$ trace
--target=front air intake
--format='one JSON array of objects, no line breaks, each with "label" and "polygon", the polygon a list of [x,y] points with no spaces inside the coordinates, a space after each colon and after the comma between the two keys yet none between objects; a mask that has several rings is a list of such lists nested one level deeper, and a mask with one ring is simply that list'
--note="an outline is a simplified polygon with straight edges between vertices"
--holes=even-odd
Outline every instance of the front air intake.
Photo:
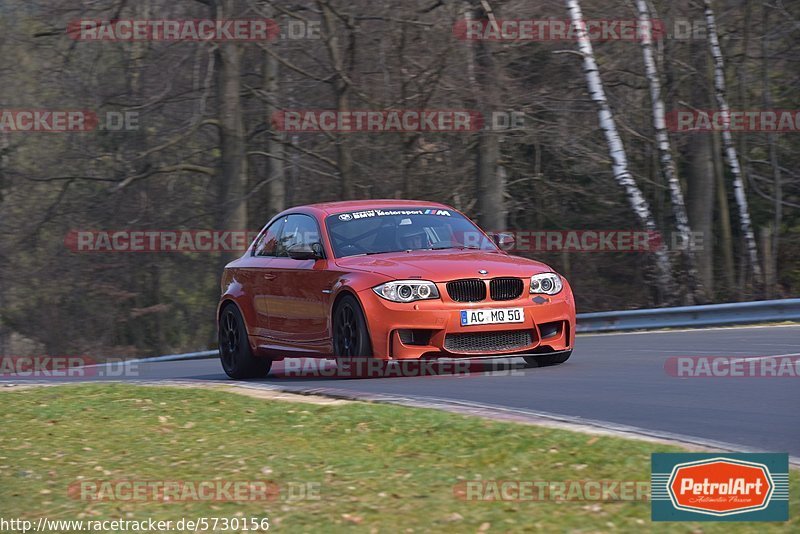
[{"label": "front air intake", "polygon": [[458,334],[448,334],[445,339],[444,347],[447,351],[455,353],[485,353],[520,350],[533,345],[536,339],[531,330],[516,330],[512,331],[481,332]]}]

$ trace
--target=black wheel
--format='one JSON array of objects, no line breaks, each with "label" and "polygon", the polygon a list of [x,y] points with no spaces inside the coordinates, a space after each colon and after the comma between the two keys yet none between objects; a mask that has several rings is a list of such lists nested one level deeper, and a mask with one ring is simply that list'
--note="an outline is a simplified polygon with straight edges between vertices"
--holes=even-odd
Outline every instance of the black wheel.
[{"label": "black wheel", "polygon": [[358,301],[350,295],[346,295],[338,303],[333,313],[333,341],[334,355],[338,360],[342,358],[367,357],[372,356],[372,352],[370,340],[365,318]]},{"label": "black wheel", "polygon": [[573,352],[571,351],[561,352],[550,354],[547,353],[535,356],[525,356],[523,357],[528,367],[542,367],[555,365],[563,363],[567,361]]},{"label": "black wheel", "polygon": [[267,376],[271,368],[272,360],[265,358],[258,358],[253,355],[250,346],[244,321],[236,305],[230,304],[222,310],[219,321],[219,350],[222,367],[228,376],[235,379],[257,378]]}]

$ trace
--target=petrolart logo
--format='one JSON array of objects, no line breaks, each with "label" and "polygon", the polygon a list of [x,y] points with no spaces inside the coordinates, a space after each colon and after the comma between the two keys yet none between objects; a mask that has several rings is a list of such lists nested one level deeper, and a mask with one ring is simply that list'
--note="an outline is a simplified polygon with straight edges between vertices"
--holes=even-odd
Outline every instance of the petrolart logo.
[{"label": "petrolart logo", "polygon": [[747,454],[743,453],[727,454],[673,454],[657,453],[652,455],[651,489],[652,493],[652,521],[788,521],[788,454]]}]

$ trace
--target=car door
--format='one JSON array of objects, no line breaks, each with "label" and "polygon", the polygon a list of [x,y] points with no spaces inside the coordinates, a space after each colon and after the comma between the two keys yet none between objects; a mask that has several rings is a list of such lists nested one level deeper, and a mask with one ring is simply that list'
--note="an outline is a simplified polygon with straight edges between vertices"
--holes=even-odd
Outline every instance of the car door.
[{"label": "car door", "polygon": [[324,259],[292,259],[287,251],[294,249],[311,250],[312,245],[321,243],[319,225],[313,217],[303,214],[291,214],[286,217],[276,249],[275,254],[267,269],[272,278],[270,282],[272,287],[268,304],[270,337],[285,342],[302,345],[323,342],[329,337],[327,317],[330,303],[330,290],[338,274],[328,270],[328,262]]},{"label": "car door", "polygon": [[256,314],[256,330],[254,334],[261,337],[267,337],[269,333],[269,301],[274,290],[274,276],[268,268],[271,262],[274,261],[281,230],[285,222],[285,217],[272,222],[258,238],[254,246],[247,270],[250,283],[250,292],[253,302],[253,308]]}]

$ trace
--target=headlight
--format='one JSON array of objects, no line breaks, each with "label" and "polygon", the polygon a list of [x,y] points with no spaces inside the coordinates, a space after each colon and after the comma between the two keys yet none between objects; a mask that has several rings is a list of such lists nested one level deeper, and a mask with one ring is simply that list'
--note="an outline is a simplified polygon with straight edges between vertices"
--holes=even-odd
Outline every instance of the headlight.
[{"label": "headlight", "polygon": [[435,284],[433,282],[421,280],[402,280],[384,283],[372,289],[379,297],[395,302],[409,302],[428,299],[439,299],[439,294]]},{"label": "headlight", "polygon": [[563,286],[561,278],[557,273],[543,273],[531,277],[530,284],[530,294],[542,294],[553,295],[557,294],[561,291]]}]

